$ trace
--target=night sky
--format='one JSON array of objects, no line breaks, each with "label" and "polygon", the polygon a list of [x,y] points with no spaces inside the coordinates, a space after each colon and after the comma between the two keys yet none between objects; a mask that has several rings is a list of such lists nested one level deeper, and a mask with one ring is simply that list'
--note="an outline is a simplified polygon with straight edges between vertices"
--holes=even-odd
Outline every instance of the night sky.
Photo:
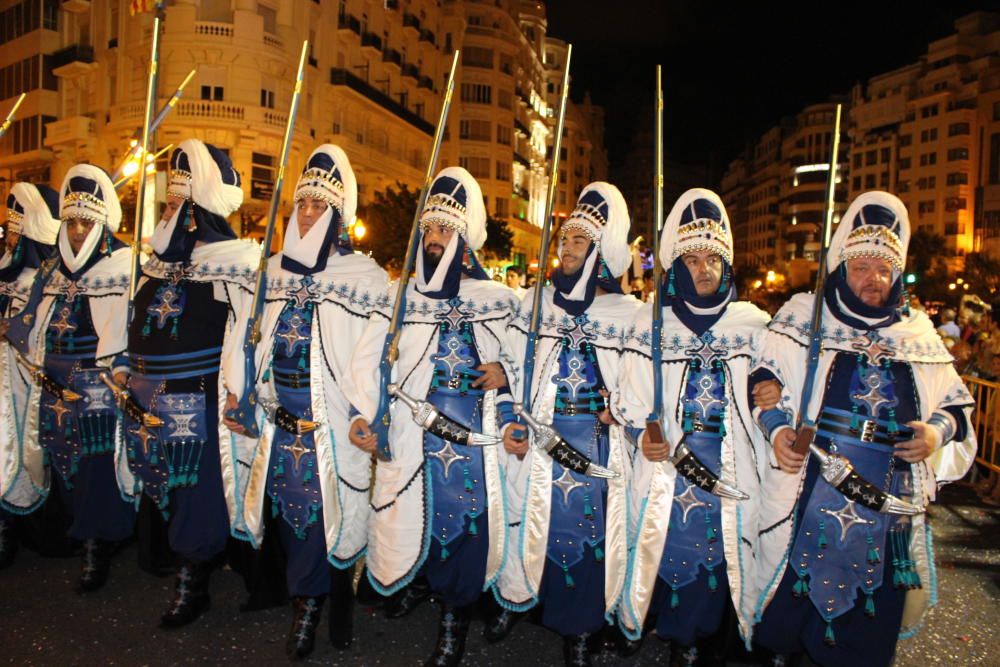
[{"label": "night sky", "polygon": [[[926,51],[927,43],[953,33],[953,20],[978,9],[1000,10],[1000,2],[939,1],[799,2],[696,0],[681,2],[639,2],[632,0],[550,0],[547,4],[549,34],[574,44],[571,95],[578,99],[586,89],[606,111],[606,142],[612,162],[612,180],[627,150],[637,105],[652,104],[656,63],[664,65],[665,149],[669,158],[710,167],[715,177],[745,145],[786,115],[794,114],[807,104],[825,101],[832,93],[847,93],[854,83],[913,62]],[[816,13],[824,9],[829,13],[821,18]]]}]

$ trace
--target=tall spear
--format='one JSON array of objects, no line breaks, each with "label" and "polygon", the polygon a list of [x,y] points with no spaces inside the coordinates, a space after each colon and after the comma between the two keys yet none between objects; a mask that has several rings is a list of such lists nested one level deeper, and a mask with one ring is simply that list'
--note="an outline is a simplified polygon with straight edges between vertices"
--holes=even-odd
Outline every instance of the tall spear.
[{"label": "tall spear", "polygon": [[251,316],[246,325],[243,348],[244,358],[244,386],[236,408],[227,412],[227,416],[235,420],[245,429],[248,436],[259,437],[260,433],[256,418],[256,408],[258,401],[256,386],[257,371],[255,353],[255,348],[261,338],[261,323],[264,307],[267,283],[267,266],[270,248],[278,215],[280,200],[296,116],[301,94],[306,60],[308,52],[308,40],[304,40],[302,47],[293,94],[291,100],[289,114],[285,129],[278,171],[270,204],[267,225],[259,262],[253,301],[251,308]]},{"label": "tall spear", "polygon": [[159,55],[160,17],[157,13],[154,19],[152,35],[151,55],[148,75],[143,128],[140,142],[141,170],[136,207],[135,222],[131,247],[132,253],[126,322],[131,323],[134,307],[134,301],[140,269],[142,221],[143,217],[147,182],[145,171],[145,157],[148,151],[153,116],[158,75]]},{"label": "tall spear", "polygon": [[429,194],[431,183],[435,174],[453,94],[460,51],[456,50],[453,55],[453,60],[428,163],[412,224],[405,258],[398,283],[389,329],[383,344],[382,360],[380,364],[380,380],[379,403],[370,427],[377,440],[377,455],[384,460],[391,460],[391,451],[388,438],[391,371],[398,357],[398,349],[401,332],[402,315],[405,308],[405,295],[410,275],[413,269],[419,244],[419,219]]},{"label": "tall spear", "polygon": [[27,94],[22,92],[5,118],[2,124],[0,124],[0,139],[4,136],[10,127],[14,120],[18,111]]},{"label": "tall spear", "polygon": [[545,210],[538,258],[539,276],[534,287],[532,307],[525,350],[521,401],[513,406],[514,413],[519,416],[534,434],[534,445],[545,452],[564,467],[585,475],[600,478],[618,477],[617,473],[597,464],[567,443],[551,425],[538,422],[531,413],[532,399],[532,389],[536,349],[540,324],[545,269],[547,265],[554,206],[559,179],[559,164],[563,130],[568,99],[570,65],[573,45],[568,45],[562,84],[560,107],[553,148]]}]

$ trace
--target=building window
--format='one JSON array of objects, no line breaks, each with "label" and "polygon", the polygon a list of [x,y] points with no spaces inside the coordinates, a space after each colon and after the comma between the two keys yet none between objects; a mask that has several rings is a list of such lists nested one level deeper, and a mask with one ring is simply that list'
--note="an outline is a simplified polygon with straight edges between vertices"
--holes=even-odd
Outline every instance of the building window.
[{"label": "building window", "polygon": [[935,208],[935,202],[932,200],[928,201],[923,201],[919,202],[918,207],[918,212],[921,214],[929,214],[934,212]]},{"label": "building window", "polygon": [[990,185],[996,185],[1000,184],[1000,133],[993,133],[990,138],[990,150],[988,172],[988,181]]},{"label": "building window", "polygon": [[465,139],[481,141],[491,141],[491,123],[485,120],[469,119],[462,119],[460,122],[460,138]]},{"label": "building window", "polygon": [[877,150],[870,150],[865,153],[865,165],[868,166],[875,165],[877,162]]},{"label": "building window", "polygon": [[497,124],[497,143],[508,146],[511,145],[512,139],[512,127]]},{"label": "building window", "polygon": [[275,170],[276,158],[270,155],[253,152],[252,157],[251,182],[251,199],[267,200],[271,199],[273,192],[273,187],[275,176]]},{"label": "building window", "polygon": [[921,142],[924,143],[931,141],[937,140],[937,128],[930,128],[932,129],[922,130],[921,133]]},{"label": "building window", "polygon": [[462,65],[480,68],[493,69],[494,53],[492,49],[472,46],[465,46],[462,51]]},{"label": "building window", "polygon": [[859,152],[854,154],[853,159],[853,168],[860,168],[862,165],[862,154]]},{"label": "building window", "polygon": [[948,161],[963,160],[967,160],[969,156],[967,148],[961,147],[963,148],[955,148],[948,150],[947,155]]},{"label": "building window", "polygon": [[965,210],[967,206],[967,202],[965,198],[959,197],[950,197],[945,199],[945,212],[954,212],[960,210]]},{"label": "building window", "polygon": [[953,123],[949,125],[948,132],[949,137],[964,135],[969,135],[971,131],[970,123],[966,122],[961,122],[957,123]]},{"label": "building window", "polygon": [[496,163],[496,179],[502,181],[510,181],[511,173],[511,163],[504,161],[498,161]]},{"label": "building window", "polygon": [[927,153],[920,156],[920,166],[927,166],[936,164],[936,153]]},{"label": "building window", "polygon": [[495,216],[499,218],[505,218],[509,217],[509,202],[507,198],[503,197],[495,197]]},{"label": "building window", "polygon": [[925,106],[921,110],[921,117],[926,119],[927,118],[933,117],[938,115],[938,104]]},{"label": "building window", "polygon": [[883,163],[888,163],[891,158],[891,148],[882,148],[880,152],[880,161]]},{"label": "building window", "polygon": [[475,178],[490,178],[490,159],[485,157],[459,157],[459,165],[467,170]]},{"label": "building window", "polygon": [[274,91],[263,88],[260,91],[260,106],[272,109],[275,107],[275,96]]},{"label": "building window", "polygon": [[203,100],[224,101],[224,88],[221,86],[213,86],[203,85],[201,88],[201,99]]},{"label": "building window", "polygon": [[500,89],[498,92],[498,105],[502,108],[509,110],[513,108],[513,96],[512,91]]},{"label": "building window", "polygon": [[875,188],[876,182],[874,174],[869,174],[865,176],[865,189],[871,189]]},{"label": "building window", "polygon": [[468,103],[487,104],[491,104],[492,92],[491,86],[483,84],[467,83],[461,84],[461,100]]},{"label": "building window", "polygon": [[964,185],[968,183],[968,175],[963,172],[955,172],[947,174],[947,185]]},{"label": "building window", "polygon": [[857,191],[861,189],[861,176],[855,176],[852,181],[852,190]]},{"label": "building window", "polygon": [[900,158],[898,161],[898,166],[900,170],[910,169],[911,165],[911,158],[907,157],[908,158]]},{"label": "building window", "polygon": [[910,146],[912,142],[912,135],[908,134],[904,135],[899,135],[899,146],[902,147]]}]

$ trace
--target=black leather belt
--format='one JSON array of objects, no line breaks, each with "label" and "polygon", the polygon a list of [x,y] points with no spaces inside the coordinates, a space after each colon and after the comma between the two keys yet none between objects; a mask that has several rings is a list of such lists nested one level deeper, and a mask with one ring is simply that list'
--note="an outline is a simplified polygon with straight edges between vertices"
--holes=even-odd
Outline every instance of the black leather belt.
[{"label": "black leather belt", "polygon": [[896,443],[912,439],[913,431],[909,427],[900,426],[897,433],[889,433],[887,422],[861,417],[857,417],[858,429],[851,429],[852,417],[847,413],[842,413],[825,410],[821,412],[817,433],[829,437],[839,437],[893,448]]}]

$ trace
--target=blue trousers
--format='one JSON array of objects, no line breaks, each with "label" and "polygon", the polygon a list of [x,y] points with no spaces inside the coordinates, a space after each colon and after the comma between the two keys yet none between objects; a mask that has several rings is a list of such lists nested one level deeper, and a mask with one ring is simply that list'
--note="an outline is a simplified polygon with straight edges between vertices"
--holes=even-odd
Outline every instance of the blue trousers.
[{"label": "blue trousers", "polygon": [[69,529],[69,535],[76,540],[98,539],[110,541],[122,541],[133,534],[136,515],[134,506],[122,499],[114,471],[114,459],[112,453],[80,458],[78,470],[72,479],[72,488],[68,488],[64,479],[57,473],[52,475],[53,485],[72,514],[72,523]]}]

